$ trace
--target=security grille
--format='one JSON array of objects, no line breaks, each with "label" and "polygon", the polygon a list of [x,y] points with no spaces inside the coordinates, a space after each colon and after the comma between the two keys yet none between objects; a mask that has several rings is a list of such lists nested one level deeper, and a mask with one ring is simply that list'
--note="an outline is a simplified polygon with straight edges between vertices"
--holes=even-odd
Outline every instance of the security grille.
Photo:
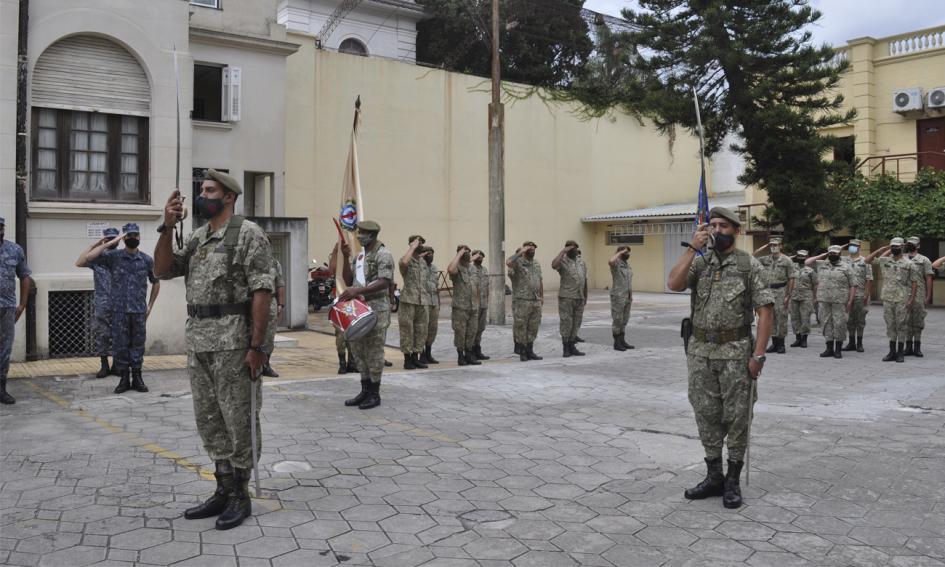
[{"label": "security grille", "polygon": [[63,291],[49,293],[49,358],[80,357],[95,355],[91,328],[91,324],[93,312],[93,291]]},{"label": "security grille", "polygon": [[661,235],[678,235],[691,233],[693,229],[693,224],[691,220],[686,222],[663,222],[641,223],[618,224],[608,225],[608,231],[607,233],[608,243],[619,243],[618,238],[630,236]]}]

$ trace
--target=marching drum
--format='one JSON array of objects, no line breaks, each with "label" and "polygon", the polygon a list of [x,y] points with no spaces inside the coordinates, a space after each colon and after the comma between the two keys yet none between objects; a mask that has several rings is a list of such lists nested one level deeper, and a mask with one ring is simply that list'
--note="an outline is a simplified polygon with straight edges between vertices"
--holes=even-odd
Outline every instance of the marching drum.
[{"label": "marching drum", "polygon": [[366,303],[358,299],[340,302],[336,298],[329,311],[329,320],[342,334],[347,341],[354,341],[369,333],[375,326],[377,322],[377,316]]}]

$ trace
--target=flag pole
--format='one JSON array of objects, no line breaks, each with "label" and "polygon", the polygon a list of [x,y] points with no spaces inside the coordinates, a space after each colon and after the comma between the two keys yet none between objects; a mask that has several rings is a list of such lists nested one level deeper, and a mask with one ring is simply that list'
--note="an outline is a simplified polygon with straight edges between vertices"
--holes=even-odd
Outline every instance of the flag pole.
[{"label": "flag pole", "polygon": [[356,141],[357,137],[360,119],[360,110],[361,104],[360,95],[358,95],[355,102],[355,109],[352,132],[352,161],[353,177],[356,193],[358,212],[358,220],[366,219],[364,203],[362,196],[361,189]]},{"label": "flag pole", "polygon": [[699,136],[700,148],[701,174],[703,181],[705,178],[705,163],[704,142],[703,125],[702,125],[698,95],[695,87],[692,87],[698,131]]}]

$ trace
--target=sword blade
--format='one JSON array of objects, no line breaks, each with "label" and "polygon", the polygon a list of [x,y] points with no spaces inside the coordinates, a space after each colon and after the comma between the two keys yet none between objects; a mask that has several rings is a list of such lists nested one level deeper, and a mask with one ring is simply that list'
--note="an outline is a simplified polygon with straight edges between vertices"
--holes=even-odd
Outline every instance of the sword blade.
[{"label": "sword blade", "polygon": [[178,62],[178,56],[175,44],[173,54],[176,91],[176,135],[175,184],[175,188],[179,190],[180,186],[180,157],[181,149],[180,114],[180,104],[181,92]]},{"label": "sword blade", "polygon": [[255,493],[257,498],[261,498],[261,494],[259,482],[258,460],[257,447],[257,435],[256,418],[257,402],[256,385],[255,381],[251,381],[251,438],[253,462],[253,471],[255,482]]},{"label": "sword blade", "polygon": [[751,385],[749,401],[749,421],[747,430],[746,449],[745,463],[746,477],[746,486],[750,486],[750,468],[751,427],[753,419],[753,402],[756,396],[757,380],[751,378]]}]

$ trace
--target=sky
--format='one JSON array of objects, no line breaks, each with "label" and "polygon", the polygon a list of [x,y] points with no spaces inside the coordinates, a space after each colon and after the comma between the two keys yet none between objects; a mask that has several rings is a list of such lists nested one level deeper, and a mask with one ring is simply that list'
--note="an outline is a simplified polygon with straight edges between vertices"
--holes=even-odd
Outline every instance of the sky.
[{"label": "sky", "polygon": [[[945,1],[937,0],[812,0],[812,5],[823,13],[823,17],[812,30],[814,42],[841,45],[852,39],[865,36],[879,38],[945,24]],[[588,9],[618,16],[623,7],[636,7],[634,0],[586,0],[584,6]]]}]

